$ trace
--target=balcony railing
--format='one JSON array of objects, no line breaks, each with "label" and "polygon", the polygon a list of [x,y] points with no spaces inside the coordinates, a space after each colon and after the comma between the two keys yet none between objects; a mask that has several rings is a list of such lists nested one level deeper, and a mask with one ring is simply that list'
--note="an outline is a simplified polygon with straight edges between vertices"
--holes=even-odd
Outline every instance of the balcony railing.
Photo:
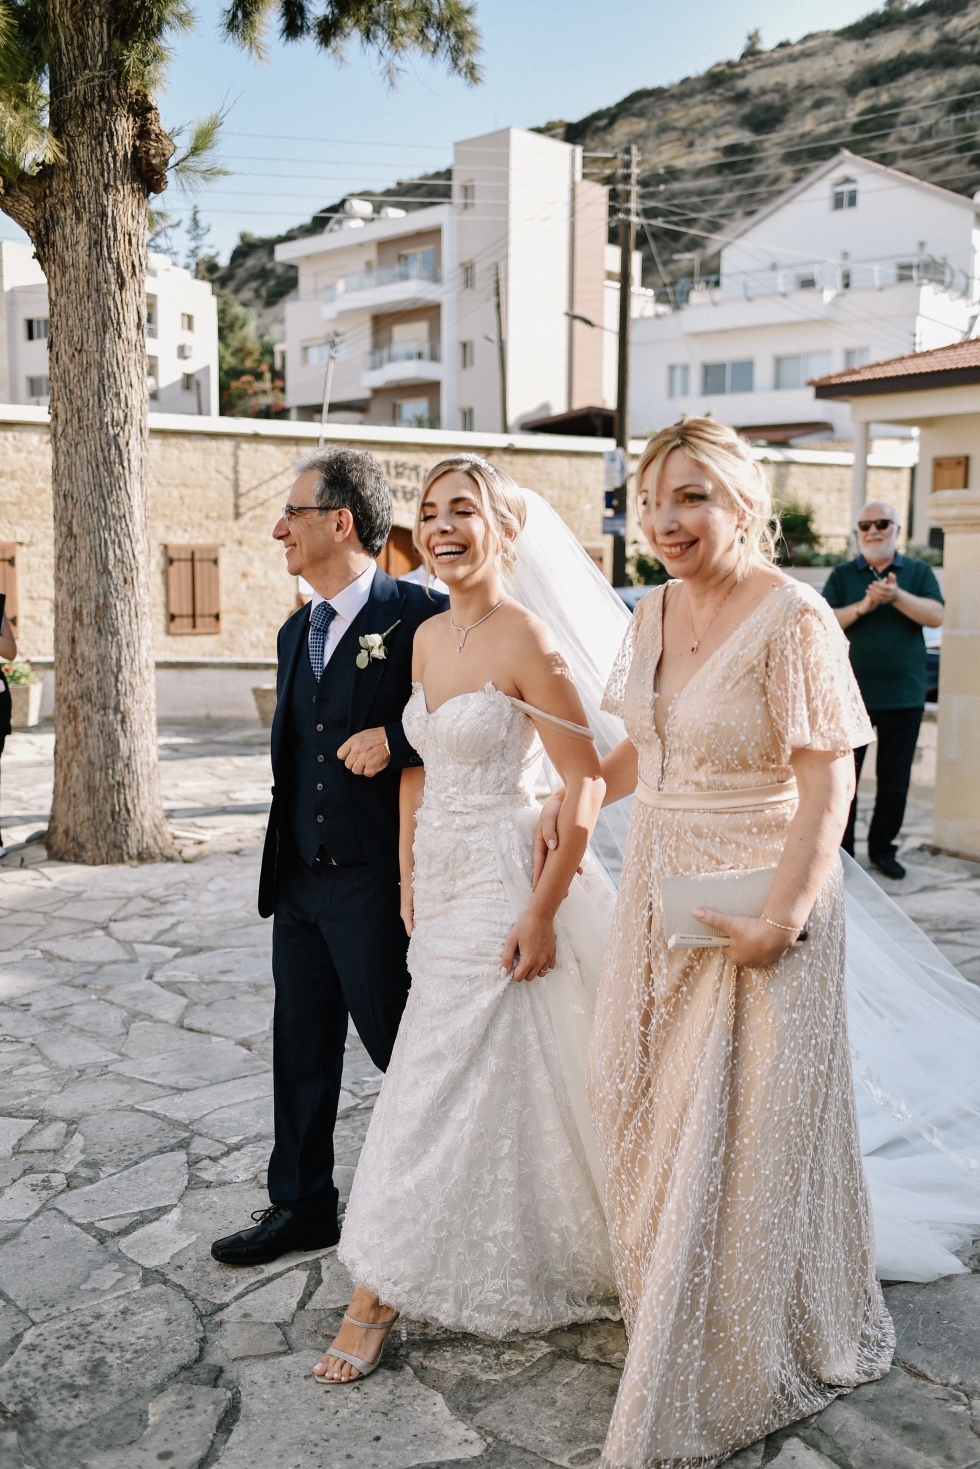
[{"label": "balcony railing", "polygon": [[365,355],[365,370],[369,371],[376,370],[391,363],[410,361],[426,361],[437,362],[441,360],[440,347],[439,342],[423,341],[415,341],[391,344],[372,350]]},{"label": "balcony railing", "polygon": [[437,265],[426,262],[407,261],[392,266],[368,270],[342,278],[335,283],[327,286],[318,294],[323,301],[334,301],[338,295],[359,292],[404,281],[416,280],[436,283],[441,280],[441,272]]}]

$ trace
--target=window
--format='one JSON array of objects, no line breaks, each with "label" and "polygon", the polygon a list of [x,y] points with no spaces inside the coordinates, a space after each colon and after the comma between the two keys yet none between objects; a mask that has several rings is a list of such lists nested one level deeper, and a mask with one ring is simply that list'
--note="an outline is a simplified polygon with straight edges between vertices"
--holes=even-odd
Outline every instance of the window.
[{"label": "window", "polygon": [[219,564],[219,547],[215,545],[172,545],[166,545],[168,625],[169,634],[213,634],[220,631]]},{"label": "window", "polygon": [[461,208],[465,211],[472,210],[475,206],[475,183],[471,182],[466,182],[461,185]]},{"label": "window", "polygon": [[195,377],[193,373],[184,373],[181,380],[182,384],[182,391],[186,393],[190,393],[194,391],[195,385]]},{"label": "window", "polygon": [[868,347],[858,347],[856,348],[845,349],[845,370],[849,371],[864,365],[868,363],[870,359],[870,352]]},{"label": "window", "polygon": [[159,377],[158,358],[150,355],[147,359],[147,382],[150,400],[154,401],[158,399]]},{"label": "window", "polygon": [[18,624],[17,581],[17,543],[0,542],[0,594],[5,595],[4,611],[16,632]]},{"label": "window", "polygon": [[415,398],[394,403],[394,425],[405,428],[430,428],[429,403],[427,398]]},{"label": "window", "polygon": [[146,298],[146,333],[148,337],[156,338],[158,334],[157,297],[149,294]]},{"label": "window", "polygon": [[25,319],[25,327],[26,341],[47,340],[49,333],[49,317],[31,318]]},{"label": "window", "polygon": [[185,313],[181,313],[181,329],[190,333],[194,333],[194,318],[193,314]]},{"label": "window", "polygon": [[796,288],[801,290],[812,289],[816,289],[817,282],[815,272],[812,270],[801,274],[796,277]]},{"label": "window", "polygon": [[851,272],[849,268],[842,268],[839,272],[839,289],[846,290],[851,288]]},{"label": "window", "polygon": [[[303,365],[311,365],[328,361],[330,353],[330,342],[325,341],[302,345],[301,353]],[[346,355],[346,342],[337,342],[334,347],[334,359],[336,360]]]},{"label": "window", "polygon": [[29,399],[36,401],[42,399],[48,399],[50,395],[50,389],[49,376],[45,375],[27,376],[27,395]]},{"label": "window", "polygon": [[831,355],[828,351],[775,358],[775,389],[797,389],[805,387],[810,378],[825,376],[831,371]]},{"label": "window", "polygon": [[750,360],[702,364],[702,394],[711,395],[753,391],[754,383],[754,363]]},{"label": "window", "polygon": [[461,268],[461,285],[463,290],[471,291],[475,289],[476,281],[476,271],[475,262],[470,261],[462,263]]},{"label": "window", "polygon": [[400,279],[416,279],[433,281],[437,279],[434,248],[400,254],[398,258],[399,270]]},{"label": "window", "polygon": [[932,492],[944,490],[957,490],[966,489],[968,484],[969,456],[949,456],[932,459]]},{"label": "window", "polygon": [[834,187],[833,196],[833,207],[834,211],[855,208],[857,205],[857,182],[851,178],[845,178],[837,183]]},{"label": "window", "polygon": [[460,362],[461,368],[466,369],[474,366],[474,341],[462,341],[460,344]]},{"label": "window", "polygon": [[472,407],[460,408],[460,426],[462,431],[467,432],[472,432],[474,428],[474,411]]},{"label": "window", "polygon": [[668,394],[670,398],[675,398],[687,396],[689,392],[690,371],[687,364],[668,366]]}]

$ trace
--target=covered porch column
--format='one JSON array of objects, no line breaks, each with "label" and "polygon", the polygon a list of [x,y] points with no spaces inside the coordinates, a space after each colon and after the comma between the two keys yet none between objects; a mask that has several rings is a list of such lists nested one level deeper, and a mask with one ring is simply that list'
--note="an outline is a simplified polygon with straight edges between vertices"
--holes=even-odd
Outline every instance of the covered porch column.
[{"label": "covered porch column", "polygon": [[941,662],[937,741],[937,767],[934,810],[934,844],[952,852],[980,859],[980,489],[934,491],[929,499],[929,516],[944,532],[944,596],[946,604]]}]

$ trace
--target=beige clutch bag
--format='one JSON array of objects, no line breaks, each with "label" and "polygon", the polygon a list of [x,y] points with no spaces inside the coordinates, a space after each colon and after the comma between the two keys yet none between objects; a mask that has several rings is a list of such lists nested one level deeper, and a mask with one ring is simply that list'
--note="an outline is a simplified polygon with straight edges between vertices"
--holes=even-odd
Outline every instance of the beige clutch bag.
[{"label": "beige clutch bag", "polygon": [[704,907],[737,917],[756,918],[761,917],[777,868],[767,868],[723,871],[665,876],[661,883],[664,931],[668,938],[667,947],[671,950],[687,947],[708,948],[728,946],[728,938],[693,916],[693,909]]}]

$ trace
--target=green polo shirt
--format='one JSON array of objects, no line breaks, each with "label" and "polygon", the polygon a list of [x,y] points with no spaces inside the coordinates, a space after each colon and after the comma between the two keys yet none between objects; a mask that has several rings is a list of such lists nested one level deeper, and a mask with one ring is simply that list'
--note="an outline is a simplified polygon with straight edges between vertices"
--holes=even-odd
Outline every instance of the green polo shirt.
[{"label": "green polo shirt", "polygon": [[[846,631],[850,646],[850,658],[866,707],[872,710],[923,707],[926,693],[926,652],[922,627],[892,605],[883,605],[857,619]],[[842,608],[861,601],[875,575],[862,555],[855,560],[834,567],[823,589],[823,594],[832,608]],[[925,563],[897,555],[883,575],[894,572],[899,588],[911,594],[943,602],[941,590],[932,569]]]}]

